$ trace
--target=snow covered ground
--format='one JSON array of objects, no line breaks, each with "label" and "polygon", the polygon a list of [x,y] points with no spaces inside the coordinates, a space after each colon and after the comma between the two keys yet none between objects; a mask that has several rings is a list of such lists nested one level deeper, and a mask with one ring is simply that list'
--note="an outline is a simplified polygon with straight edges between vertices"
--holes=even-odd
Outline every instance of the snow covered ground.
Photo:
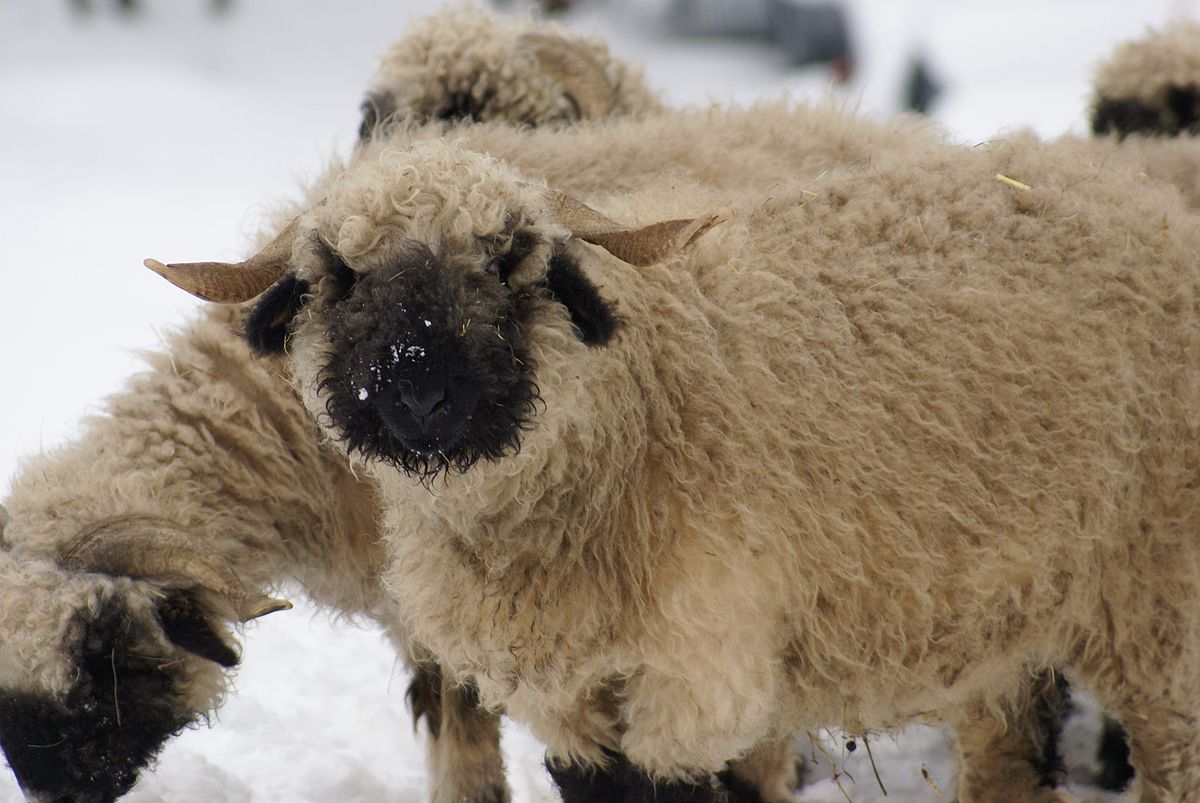
[{"label": "snow covered ground", "polygon": [[[239,0],[230,15],[214,17],[206,0],[145,0],[146,14],[123,20],[102,0],[89,20],[72,16],[67,0],[12,0],[0,4],[0,275],[0,371],[4,386],[0,435],[0,486],[15,472],[19,456],[61,443],[83,416],[137,368],[134,350],[156,346],[159,331],[189,314],[192,302],[141,267],[144,256],[238,258],[265,210],[353,141],[359,98],[380,51],[417,15],[439,8],[438,0],[401,3]],[[235,692],[210,728],[194,729],[168,745],[157,768],[127,798],[132,801],[418,801],[423,799],[422,736],[413,734],[402,696],[408,680],[375,630],[330,623],[326,614],[303,606],[249,627]],[[1120,40],[1196,8],[1176,0],[847,0],[860,64],[856,81],[838,92],[870,115],[895,113],[905,66],[914,53],[924,52],[946,89],[936,115],[961,142],[979,142],[1006,128],[1031,127],[1046,136],[1083,131],[1090,70]],[[817,98],[831,90],[828,72],[791,69],[781,53],[760,42],[675,38],[663,23],[666,0],[580,0],[567,24],[608,38],[615,53],[645,64],[649,79],[677,104],[794,93]],[[945,738],[935,730],[915,728],[871,744],[890,801],[934,801],[953,790],[954,765]],[[847,773],[833,780],[826,765],[801,797],[808,802],[883,800],[863,750],[844,755],[841,740],[829,739],[824,748]],[[504,739],[516,801],[555,800],[541,766],[541,749],[526,733],[509,726]],[[0,802],[21,800],[11,776],[0,770]]]}]

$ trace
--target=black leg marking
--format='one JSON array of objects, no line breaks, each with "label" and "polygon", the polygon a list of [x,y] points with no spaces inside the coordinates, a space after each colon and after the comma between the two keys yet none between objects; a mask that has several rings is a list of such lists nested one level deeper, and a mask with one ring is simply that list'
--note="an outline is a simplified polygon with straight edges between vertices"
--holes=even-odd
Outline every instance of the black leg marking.
[{"label": "black leg marking", "polygon": [[406,693],[406,697],[413,717],[414,729],[418,726],[421,719],[425,719],[430,736],[435,739],[439,738],[442,712],[441,690],[442,682],[441,672],[438,664],[430,662],[418,665]]},{"label": "black leg marking", "polygon": [[1097,757],[1101,768],[1096,780],[1097,785],[1103,789],[1111,791],[1123,791],[1133,779],[1135,772],[1129,760],[1130,754],[1127,736],[1123,728],[1109,717],[1104,716],[1100,742],[1097,751]]},{"label": "black leg marking", "polygon": [[1070,709],[1070,691],[1068,683],[1060,672],[1041,672],[1035,683],[1034,718],[1040,750],[1034,757],[1034,768],[1043,787],[1056,788],[1066,780],[1066,769],[1059,751],[1059,746],[1063,725]]},{"label": "black leg marking", "polygon": [[606,767],[585,766],[577,764],[566,765],[550,760],[545,763],[549,773],[558,787],[564,803],[732,803],[727,790],[713,777],[706,782],[697,783],[677,782],[656,783],[621,754],[608,753],[609,763]]},{"label": "black leg marking", "polygon": [[731,770],[727,769],[718,773],[717,778],[726,791],[728,803],[768,803],[761,795],[758,789],[752,784],[736,776]]}]

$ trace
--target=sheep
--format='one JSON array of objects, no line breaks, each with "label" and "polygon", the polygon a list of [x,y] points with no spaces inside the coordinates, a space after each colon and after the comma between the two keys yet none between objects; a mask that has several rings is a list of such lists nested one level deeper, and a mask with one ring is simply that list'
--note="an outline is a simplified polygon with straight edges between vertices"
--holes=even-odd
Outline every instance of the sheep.
[{"label": "sheep", "polygon": [[1182,133],[1194,134],[1200,131],[1200,24],[1178,22],[1121,45],[1097,70],[1091,104],[1091,124],[1094,132],[1103,135],[1112,133],[1120,140],[1134,133],[1171,137]]},{"label": "sheep", "polygon": [[501,15],[473,3],[462,3],[422,20],[384,53],[363,102],[359,141],[385,135],[391,123],[445,120],[499,121],[530,126],[558,125],[613,116],[635,116],[661,111],[664,107],[657,94],[647,87],[639,70],[627,62],[611,57],[602,41],[582,37],[558,25]]},{"label": "sheep", "polygon": [[[241,316],[221,313],[186,328],[150,359],[151,369],[110,402],[107,416],[93,422],[75,445],[29,463],[15,483],[10,505],[16,513],[5,548],[16,589],[22,573],[43,562],[59,579],[41,591],[77,584],[93,595],[62,604],[58,631],[24,619],[0,631],[37,633],[43,654],[31,664],[25,651],[8,653],[12,671],[0,681],[0,740],[21,782],[32,794],[117,796],[127,790],[170,734],[197,720],[219,703],[224,685],[219,669],[238,661],[226,620],[248,618],[262,611],[232,607],[226,596],[248,596],[288,578],[320,601],[347,616],[380,619],[416,674],[408,695],[417,720],[426,719],[430,734],[430,784],[434,801],[501,801],[509,798],[499,752],[497,716],[476,706],[470,684],[445,674],[396,630],[377,585],[380,556],[372,556],[373,491],[324,450],[315,449],[316,437],[306,413],[294,403],[281,366],[240,364],[236,371],[214,371],[213,363],[249,361],[234,332],[241,329]],[[511,25],[476,26],[473,46],[491,57],[470,62],[446,84],[498,82],[496,73],[528,67],[531,52],[550,76],[575,42],[563,31]],[[114,728],[115,701],[103,696],[117,670],[122,678],[141,668],[134,656],[108,667],[101,658],[112,653],[114,623],[129,606],[137,609],[137,638],[153,646],[138,652],[160,656],[167,670],[153,675],[156,684],[143,695],[146,708],[163,716],[140,724],[136,743],[121,739],[144,701],[121,694],[126,730]],[[794,772],[787,742],[778,742],[727,769],[728,783],[755,789],[764,801],[784,797]],[[158,544],[159,553],[187,540],[237,567],[233,576],[218,571],[210,558],[170,569],[126,563],[119,554]],[[411,54],[431,45],[429,33],[466,20],[461,11],[433,18],[394,47],[374,91],[399,95],[400,85],[388,91],[387,77],[402,74],[396,54]],[[610,59],[605,69],[614,77],[606,114],[627,114],[652,106],[633,69]],[[279,496],[275,484],[303,473],[307,481],[287,488],[305,495],[304,503],[286,516],[282,505],[248,518],[243,499]],[[485,107],[486,116],[526,126],[562,123],[559,114],[517,105]],[[106,555],[64,565],[72,537],[96,532]],[[248,409],[266,401],[272,409],[266,429],[225,419],[230,405]],[[118,595],[106,592],[103,605],[92,598],[126,575],[151,576]],[[406,121],[422,118],[422,103],[438,104],[426,91],[398,116]],[[99,736],[109,741],[104,751],[80,752],[76,747]],[[604,52],[598,45],[581,43],[581,58],[592,61]],[[208,478],[203,493],[192,493],[190,472]],[[504,56],[487,36],[520,46]],[[68,718],[63,705],[99,714]],[[260,431],[288,435],[256,445]],[[61,749],[28,751],[26,744],[58,744]],[[205,577],[217,577],[219,589],[205,589]],[[237,524],[232,535],[211,522]],[[87,583],[75,580],[80,570],[89,570]],[[314,448],[300,448],[307,431]],[[144,450],[147,437],[157,448]]]},{"label": "sheep", "polygon": [[[811,125],[828,140],[883,137],[871,123],[798,115],[784,104],[713,110],[555,131],[464,127],[439,140],[402,127],[325,184],[287,232],[249,264],[254,286],[227,294],[220,275],[245,278],[247,265],[147,263],[176,283],[215,301],[259,300],[247,328],[253,341],[283,350],[299,394],[331,442],[378,485],[387,562],[382,581],[411,637],[456,676],[474,678],[483,701],[526,723],[548,746],[548,766],[568,799],[722,799],[710,775],[759,742],[835,721],[860,734],[918,719],[954,725],[961,750],[960,800],[1061,800],[1002,749],[1025,716],[1034,671],[1057,666],[1114,712],[1129,732],[1143,800],[1196,800],[1200,785],[1194,717],[1196,554],[1183,534],[1194,519],[1195,315],[1197,224],[1175,189],[1125,167],[1098,165],[1076,140],[1044,144],[1024,135],[965,150],[912,128],[912,148],[860,164],[811,173],[796,129]],[[630,230],[612,221],[679,219]]]}]

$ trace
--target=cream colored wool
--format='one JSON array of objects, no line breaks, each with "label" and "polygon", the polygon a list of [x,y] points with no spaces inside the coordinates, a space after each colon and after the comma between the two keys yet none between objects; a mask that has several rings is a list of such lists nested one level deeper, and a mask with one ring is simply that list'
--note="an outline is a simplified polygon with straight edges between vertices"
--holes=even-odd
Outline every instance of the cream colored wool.
[{"label": "cream colored wool", "polygon": [[[221,311],[174,334],[162,352],[146,355],[151,367],[108,402],[106,414],[92,420],[74,444],[26,462],[7,503],[13,511],[3,558],[4,585],[28,604],[5,606],[0,651],[0,690],[41,691],[60,699],[70,686],[74,669],[67,655],[79,643],[82,618],[120,587],[134,609],[150,617],[162,586],[62,571],[51,563],[76,534],[100,521],[141,512],[186,527],[204,549],[234,567],[247,586],[264,591],[290,580],[344,616],[370,616],[383,624],[403,654],[410,649],[377,579],[383,563],[373,530],[376,512],[369,483],[353,476],[340,458],[318,447],[314,426],[294,398],[281,366],[252,360],[234,332],[237,316]],[[435,802],[486,799],[503,786],[503,767],[498,750],[498,719],[453,705],[456,680],[447,679],[440,728],[445,737],[431,741],[431,787]],[[526,68],[528,54],[511,49],[516,36],[533,28],[530,24],[502,23],[491,14],[470,17],[471,46],[490,56],[469,69],[507,74],[515,67]],[[226,680],[216,666],[163,642],[153,651],[178,654],[194,676],[186,701],[198,712],[218,705]],[[631,68],[608,59],[618,115],[650,110],[657,105]],[[392,67],[398,54],[416,54],[433,45],[426,37],[440,25],[469,20],[462,9],[423,26],[392,50]],[[515,105],[491,108],[496,115],[520,115],[518,123],[540,123],[558,119],[544,107]],[[778,788],[780,781],[755,768],[762,790]],[[609,58],[600,44],[577,40],[598,58]],[[791,752],[784,741],[771,748],[780,763]]]},{"label": "cream colored wool", "polygon": [[233,312],[223,310],[171,337],[164,351],[146,354],[149,370],[132,378],[125,389],[108,400],[104,415],[89,419],[77,442],[24,461],[6,503],[11,518],[5,533],[13,559],[57,559],[79,533],[99,522],[133,514],[166,519],[189,532],[208,554],[227,565],[250,587],[267,590],[288,579],[299,582],[315,599],[350,615],[375,614],[382,603],[377,588],[378,546],[369,485],[355,478],[335,452],[318,445],[313,427],[279,373],[280,366],[254,359],[232,328]]},{"label": "cream colored wool", "polygon": [[[1200,228],[1175,191],[1133,170],[1095,164],[1075,141],[1041,144],[1025,136],[964,150],[911,130],[909,151],[820,170],[800,143],[803,126],[852,153],[855,135],[884,137],[868,123],[768,106],[545,133],[481,126],[454,130],[457,141],[408,149],[397,138],[328,187],[326,205],[301,221],[362,271],[387,270],[387,245],[415,236],[477,264],[504,213],[553,234],[533,179],[570,191],[617,220],[645,222],[731,207],[735,216],[678,258],[636,269],[582,243],[568,247],[624,320],[617,339],[604,349],[583,347],[553,304],[527,330],[545,408],[518,455],[425,485],[377,464],[362,465],[380,485],[389,562],[383,580],[413,636],[456,674],[475,677],[485,699],[530,725],[556,755],[597,761],[608,746],[663,778],[714,769],[765,737],[840,722],[851,732],[896,727],[915,718],[955,724],[965,744],[991,741],[1033,671],[1059,665],[1124,720],[1146,800],[1197,800],[1200,748],[1189,725],[1197,710],[1196,512],[1197,293]],[[321,289],[291,340],[296,385],[318,418],[326,405],[316,385],[324,350]],[[311,238],[300,237],[293,260],[301,277],[320,278]],[[537,279],[537,264],[523,266],[521,283]]]},{"label": "cream colored wool", "polygon": [[460,3],[418,22],[383,55],[368,90],[368,98],[387,99],[380,111],[394,111],[400,117],[424,122],[445,113],[451,104],[470,106],[477,121],[500,120],[513,124],[539,125],[569,123],[579,119],[580,112],[558,81],[541,67],[533,50],[520,42],[523,35],[535,33],[556,37],[602,67],[612,88],[613,116],[638,115],[662,109],[660,100],[645,84],[639,69],[610,55],[604,42],[574,33],[559,25],[501,15],[474,3]]},{"label": "cream colored wool", "polygon": [[1104,97],[1140,100],[1151,105],[1164,104],[1167,90],[1172,86],[1183,87],[1200,84],[1200,25],[1188,22],[1176,22],[1157,30],[1149,29],[1143,36],[1120,45],[1097,70],[1094,82],[1094,100]]}]

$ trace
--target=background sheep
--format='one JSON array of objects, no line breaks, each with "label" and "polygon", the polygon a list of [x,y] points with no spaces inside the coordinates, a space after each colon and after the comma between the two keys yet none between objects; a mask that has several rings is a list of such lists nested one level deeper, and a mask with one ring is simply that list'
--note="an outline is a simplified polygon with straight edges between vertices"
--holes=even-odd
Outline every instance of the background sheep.
[{"label": "background sheep", "polygon": [[1181,133],[1196,134],[1200,125],[1200,25],[1178,22],[1125,43],[1098,69],[1092,102],[1091,125],[1097,134],[1115,133],[1119,139],[1134,133],[1173,137]]},{"label": "background sheep", "polygon": [[[269,363],[252,360],[232,328],[233,314],[224,311],[174,337],[165,351],[150,357],[151,368],[110,401],[107,415],[93,419],[76,443],[27,462],[7,501],[9,521],[5,529],[6,611],[0,726],[5,752],[25,791],[42,796],[111,799],[127,790],[167,737],[212,709],[225,689],[221,669],[238,663],[226,622],[243,621],[282,606],[257,592],[289,577],[301,583],[313,597],[351,615],[378,615],[381,604],[374,579],[379,559],[367,485],[352,477],[341,458],[319,447],[303,410]],[[23,632],[38,645],[33,654],[12,639]],[[52,578],[29,590],[33,578]]]},{"label": "background sheep", "polygon": [[[298,388],[325,428],[380,482],[391,563],[385,581],[419,642],[546,739],[564,788],[586,781],[564,759],[595,763],[617,748],[648,776],[679,781],[676,794],[700,794],[690,783],[768,733],[840,720],[855,730],[894,726],[917,714],[956,723],[966,759],[986,760],[1032,669],[1065,665],[1127,720],[1147,799],[1191,799],[1196,746],[1169,722],[1195,705],[1184,666],[1191,658],[1190,558],[1160,562],[1164,549],[1189,556],[1187,464],[1196,456],[1186,430],[1190,361],[1196,230],[1176,193],[1130,171],[1096,169],[1077,142],[1042,146],[1027,137],[964,151],[927,139],[907,157],[807,176],[789,141],[771,137],[790,113],[763,108],[744,113],[705,112],[663,131],[653,119],[554,133],[461,129],[458,144],[384,149],[329,185],[325,202],[299,218],[283,282],[263,297],[257,320],[287,334]],[[587,189],[579,174],[604,160],[628,169],[629,196],[602,199],[612,218],[653,220],[686,210],[732,206],[736,222],[715,228],[682,258],[638,270],[568,239],[548,194],[526,180]],[[722,172],[744,155],[731,141],[795,168],[769,186],[727,186]],[[959,786],[962,799],[989,800],[996,788],[979,782],[1004,767],[967,764]],[[605,221],[570,226],[622,254]],[[1153,625],[1160,638],[1135,650],[1124,641]],[[649,141],[665,171],[638,169]],[[532,381],[546,413],[532,415]],[[1029,799],[1053,799],[1048,789],[1027,788]]]},{"label": "background sheep", "polygon": [[640,70],[623,61],[611,57],[605,44],[598,39],[582,37],[558,25],[500,15],[473,4],[462,4],[417,24],[384,54],[364,100],[360,139],[365,140],[390,121],[417,122],[466,119],[478,122],[494,120],[531,125],[559,124],[610,116],[638,115],[663,108],[656,95],[644,85]]}]

